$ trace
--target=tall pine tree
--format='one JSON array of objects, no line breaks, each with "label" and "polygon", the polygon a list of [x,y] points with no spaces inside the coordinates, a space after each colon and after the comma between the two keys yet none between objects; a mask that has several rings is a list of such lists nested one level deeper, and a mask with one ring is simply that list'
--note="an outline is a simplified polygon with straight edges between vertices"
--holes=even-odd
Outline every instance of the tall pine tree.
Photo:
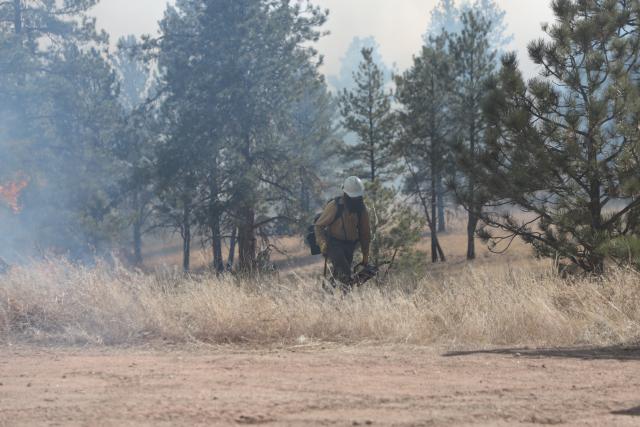
[{"label": "tall pine tree", "polygon": [[282,1],[260,0],[182,0],[168,10],[161,25],[162,35],[151,47],[157,46],[161,69],[161,90],[165,93],[163,115],[168,121],[165,160],[179,162],[171,169],[184,179],[166,181],[180,184],[184,197],[172,197],[167,200],[184,200],[179,204],[185,224],[181,228],[186,240],[190,239],[187,225],[193,221],[208,230],[213,245],[214,265],[219,270],[222,266],[220,238],[222,216],[226,215],[232,222],[232,230],[237,229],[240,270],[251,270],[255,267],[257,244],[256,234],[280,219],[289,219],[290,206],[298,203],[296,185],[300,169],[288,167],[296,157],[287,138],[291,125],[291,107],[298,101],[309,82],[317,79],[317,52],[308,44],[317,40],[321,34],[318,29],[326,19],[325,13],[316,7]]},{"label": "tall pine tree", "polygon": [[535,41],[529,45],[529,55],[542,69],[541,76],[525,84],[513,54],[505,57],[500,75],[493,83],[492,97],[486,102],[486,113],[491,124],[486,152],[481,163],[472,167],[494,206],[514,205],[529,214],[524,220],[498,208],[482,213],[483,221],[502,232],[485,234],[494,244],[520,236],[534,247],[538,255],[566,259],[590,273],[602,274],[607,257],[626,264],[638,252],[636,241],[640,231],[640,165],[639,161],[640,141],[638,122],[640,115],[640,94],[637,81],[640,52],[638,25],[640,18],[640,4],[621,0],[595,1],[556,0],[552,3],[557,22],[545,28],[548,38]]},{"label": "tall pine tree", "polygon": [[[484,145],[486,123],[482,114],[482,104],[487,92],[486,84],[496,69],[496,52],[489,42],[489,36],[492,30],[492,23],[473,9],[462,14],[462,30],[458,33],[450,36],[449,50],[453,60],[452,75],[453,85],[452,108],[454,119],[458,126],[457,133],[459,140],[457,151],[458,163],[478,161]],[[464,205],[468,212],[467,231],[467,259],[471,260],[475,258],[475,237],[479,219],[485,200],[478,187],[476,174],[473,169],[465,169],[463,175],[454,182],[458,198]]]},{"label": "tall pine tree", "polygon": [[398,114],[402,130],[401,136],[396,145],[403,158],[408,173],[406,179],[406,190],[417,199],[423,210],[431,236],[431,250],[432,262],[445,261],[445,254],[439,243],[438,236],[437,218],[439,186],[444,175],[447,155],[452,143],[450,136],[452,129],[452,113],[449,106],[451,97],[452,83],[450,78],[451,72],[451,59],[446,50],[446,38],[442,36],[436,39],[431,39],[423,48],[420,56],[414,58],[414,65],[401,76],[396,77],[397,92],[396,97],[401,107]]},{"label": "tall pine tree", "polygon": [[379,180],[383,182],[390,177],[396,166],[396,159],[393,153],[392,144],[396,129],[391,107],[392,93],[385,88],[385,81],[384,74],[373,59],[373,49],[365,48],[361,51],[362,60],[354,76],[355,88],[351,90],[344,89],[340,97],[340,106],[343,119],[343,127],[358,136],[358,142],[352,145],[347,144],[344,149],[344,155],[346,160],[356,166],[353,174],[368,178],[372,182]]}]

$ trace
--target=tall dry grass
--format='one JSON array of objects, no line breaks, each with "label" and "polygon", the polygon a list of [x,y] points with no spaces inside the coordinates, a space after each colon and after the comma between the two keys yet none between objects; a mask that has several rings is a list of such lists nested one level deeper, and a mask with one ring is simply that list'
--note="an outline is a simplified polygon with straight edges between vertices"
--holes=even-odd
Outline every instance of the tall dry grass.
[{"label": "tall dry grass", "polygon": [[565,282],[537,264],[518,268],[484,266],[412,281],[398,278],[381,288],[370,286],[347,295],[326,295],[315,280],[302,278],[277,280],[270,278],[242,281],[231,278],[187,277],[176,272],[151,275],[106,267],[84,268],[58,261],[17,268],[0,277],[0,342],[33,342],[38,343],[128,345],[164,339],[173,342],[284,344],[304,341],[442,344],[452,346],[609,344],[635,341],[640,335],[640,275],[630,271],[613,271],[605,280],[587,279]]}]

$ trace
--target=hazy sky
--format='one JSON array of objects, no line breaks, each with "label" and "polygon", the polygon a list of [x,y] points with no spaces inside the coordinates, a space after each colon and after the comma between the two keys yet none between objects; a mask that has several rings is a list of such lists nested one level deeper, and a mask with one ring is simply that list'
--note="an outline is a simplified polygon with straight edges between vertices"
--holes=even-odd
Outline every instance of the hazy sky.
[{"label": "hazy sky", "polygon": [[[338,74],[341,59],[354,36],[374,36],[380,45],[383,58],[388,65],[395,64],[400,71],[410,66],[413,54],[418,52],[422,42],[421,36],[426,30],[429,20],[429,13],[438,0],[316,0],[315,4],[330,9],[330,17],[326,29],[332,33],[321,40],[318,47],[325,58],[324,73],[329,74]],[[167,0],[102,0],[93,13],[98,17],[98,26],[104,29],[112,35],[112,42],[122,35],[131,34],[157,33],[157,23],[162,17]],[[507,13],[506,19],[509,26],[509,32],[515,34],[512,49],[517,50],[524,72],[531,77],[535,72],[535,67],[527,60],[526,47],[530,40],[543,36],[540,28],[541,22],[551,22],[550,0],[496,0]]]}]

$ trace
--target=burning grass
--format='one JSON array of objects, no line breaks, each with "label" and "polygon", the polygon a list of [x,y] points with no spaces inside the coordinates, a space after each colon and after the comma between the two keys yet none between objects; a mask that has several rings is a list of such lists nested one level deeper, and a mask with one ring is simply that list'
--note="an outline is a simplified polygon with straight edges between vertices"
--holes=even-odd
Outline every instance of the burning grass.
[{"label": "burning grass", "polygon": [[605,280],[585,279],[572,282],[563,281],[536,263],[521,267],[493,266],[468,267],[460,271],[417,280],[396,279],[383,288],[369,287],[345,296],[324,294],[313,279],[261,279],[248,281],[210,276],[187,277],[176,272],[151,275],[109,267],[84,268],[61,262],[49,262],[27,267],[16,267],[0,278],[0,342],[23,342],[49,344],[133,345],[160,340],[182,343],[249,343],[257,345],[275,345],[314,341],[349,343],[372,342],[446,345],[452,347],[498,345],[595,345],[632,342],[640,336],[640,274],[629,271],[613,271]]},{"label": "burning grass", "polygon": [[19,202],[19,198],[21,193],[29,184],[29,180],[25,178],[20,178],[19,180],[6,183],[7,184],[0,185],[0,201],[3,201],[10,207],[14,214],[18,214],[22,209]]}]

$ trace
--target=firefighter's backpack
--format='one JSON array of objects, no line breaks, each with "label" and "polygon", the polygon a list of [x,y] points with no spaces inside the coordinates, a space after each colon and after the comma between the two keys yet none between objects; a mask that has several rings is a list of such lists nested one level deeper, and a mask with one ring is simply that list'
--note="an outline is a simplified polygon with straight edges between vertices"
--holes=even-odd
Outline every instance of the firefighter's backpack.
[{"label": "firefighter's backpack", "polygon": [[[321,249],[318,244],[316,239],[315,230],[315,224],[320,217],[321,213],[315,216],[313,223],[307,227],[307,233],[306,231],[305,241],[309,247],[311,251],[311,255],[321,255]],[[336,214],[333,220],[329,225],[330,226],[338,220],[342,215],[344,207],[340,202],[341,196],[331,200],[325,205],[325,207],[334,200],[337,206]]]}]

